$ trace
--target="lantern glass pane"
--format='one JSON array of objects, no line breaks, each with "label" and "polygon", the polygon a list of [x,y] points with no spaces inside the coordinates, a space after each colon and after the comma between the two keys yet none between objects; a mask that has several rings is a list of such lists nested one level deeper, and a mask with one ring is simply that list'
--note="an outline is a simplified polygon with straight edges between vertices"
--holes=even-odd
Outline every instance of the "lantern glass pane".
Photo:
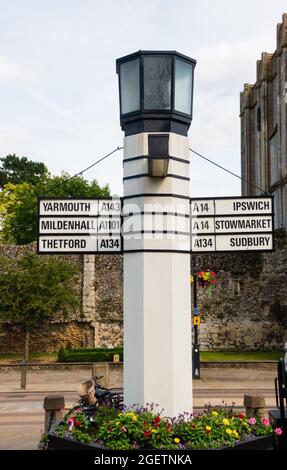
[{"label": "lantern glass pane", "polygon": [[169,57],[147,56],[143,58],[144,64],[144,110],[154,110],[171,109],[171,85],[172,63],[172,59]]},{"label": "lantern glass pane", "polygon": [[121,104],[121,113],[125,114],[136,111],[140,109],[140,91],[139,68],[139,59],[135,59],[130,61],[122,63],[120,66],[120,82]]},{"label": "lantern glass pane", "polygon": [[191,115],[192,97],[192,91],[193,69],[193,65],[190,64],[179,59],[176,59],[175,64],[175,110]]}]

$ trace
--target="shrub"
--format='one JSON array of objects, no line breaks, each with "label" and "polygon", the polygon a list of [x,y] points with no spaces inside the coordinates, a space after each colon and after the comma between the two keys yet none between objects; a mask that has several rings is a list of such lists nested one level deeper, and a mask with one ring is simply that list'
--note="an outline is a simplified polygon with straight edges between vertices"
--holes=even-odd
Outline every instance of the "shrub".
[{"label": "shrub", "polygon": [[58,353],[58,361],[63,362],[113,362],[113,358],[114,354],[118,354],[120,357],[120,361],[123,361],[123,348],[121,347],[109,349],[110,348],[103,348],[81,349],[74,349],[68,350],[61,347]]},{"label": "shrub", "polygon": [[65,362],[66,360],[66,351],[63,346],[61,346],[58,352],[58,361],[61,362]]}]

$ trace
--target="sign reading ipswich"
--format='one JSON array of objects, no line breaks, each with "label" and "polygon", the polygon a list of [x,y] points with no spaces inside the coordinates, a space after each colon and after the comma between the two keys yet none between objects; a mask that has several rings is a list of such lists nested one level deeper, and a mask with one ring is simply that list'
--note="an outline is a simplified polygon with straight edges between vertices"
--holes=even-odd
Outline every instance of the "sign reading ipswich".
[{"label": "sign reading ipswich", "polygon": [[259,197],[217,198],[195,199],[191,199],[191,252],[204,252],[249,251],[269,251],[273,250],[273,197]]},{"label": "sign reading ipswich", "polygon": [[105,254],[122,252],[121,221],[121,198],[112,198],[93,198],[65,199],[39,198],[39,222],[38,253],[43,254],[60,254],[77,253],[81,252],[86,253],[98,253]]}]

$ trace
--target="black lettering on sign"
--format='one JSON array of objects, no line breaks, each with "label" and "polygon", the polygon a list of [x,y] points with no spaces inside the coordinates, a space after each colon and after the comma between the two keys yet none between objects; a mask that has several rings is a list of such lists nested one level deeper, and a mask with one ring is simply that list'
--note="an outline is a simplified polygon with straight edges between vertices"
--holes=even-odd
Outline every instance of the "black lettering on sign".
[{"label": "black lettering on sign", "polygon": [[250,200],[252,201],[239,201],[233,202],[233,207],[234,211],[240,211],[238,210],[247,211],[253,210],[258,211],[267,211],[267,212],[271,210],[270,203],[272,201],[268,200],[254,201]]},{"label": "black lettering on sign", "polygon": [[230,246],[233,247],[264,247],[262,248],[269,246],[271,240],[271,236],[260,236],[256,237],[252,237],[236,238],[235,237],[230,239]]},{"label": "black lettering on sign", "polygon": [[84,211],[89,212],[91,207],[89,202],[43,202],[44,210],[47,212],[75,212]]},{"label": "black lettering on sign", "polygon": [[197,220],[193,220],[192,225],[192,231],[198,231],[209,230],[209,222],[208,220],[204,220],[196,219]]},{"label": "black lettering on sign", "polygon": [[209,207],[208,203],[195,203],[197,202],[193,203],[193,212],[209,212]]},{"label": "black lettering on sign", "polygon": [[208,248],[208,247],[212,248],[213,246],[213,242],[212,238],[196,238],[194,242],[194,247],[197,248]]},{"label": "black lettering on sign", "polygon": [[101,206],[101,210],[106,212],[113,211],[119,212],[120,210],[120,202],[108,201],[106,202],[102,202]]},{"label": "black lettering on sign", "polygon": [[43,248],[56,249],[82,249],[86,248],[86,240],[84,239],[75,239],[69,238],[67,239],[43,239],[42,242],[43,244]]},{"label": "black lettering on sign", "polygon": [[109,232],[110,231],[114,231],[120,228],[120,220],[116,220],[108,219],[106,220],[101,220],[98,225],[98,230],[104,230]]},{"label": "black lettering on sign", "polygon": [[118,239],[101,239],[100,244],[100,249],[111,249],[116,248],[118,249],[120,247]]}]

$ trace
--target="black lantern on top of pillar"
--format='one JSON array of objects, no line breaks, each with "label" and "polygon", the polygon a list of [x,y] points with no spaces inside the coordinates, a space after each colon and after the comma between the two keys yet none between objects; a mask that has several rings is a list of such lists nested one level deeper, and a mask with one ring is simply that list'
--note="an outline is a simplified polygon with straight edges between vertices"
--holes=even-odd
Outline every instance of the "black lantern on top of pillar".
[{"label": "black lantern on top of pillar", "polygon": [[138,52],[125,56],[117,60],[117,72],[119,76],[120,106],[120,116],[121,126],[126,136],[145,132],[149,134],[148,139],[148,149],[149,163],[148,168],[149,176],[163,177],[167,175],[169,159],[169,133],[174,133],[186,136],[192,119],[193,91],[193,80],[196,61],[175,51],[138,51]]}]

